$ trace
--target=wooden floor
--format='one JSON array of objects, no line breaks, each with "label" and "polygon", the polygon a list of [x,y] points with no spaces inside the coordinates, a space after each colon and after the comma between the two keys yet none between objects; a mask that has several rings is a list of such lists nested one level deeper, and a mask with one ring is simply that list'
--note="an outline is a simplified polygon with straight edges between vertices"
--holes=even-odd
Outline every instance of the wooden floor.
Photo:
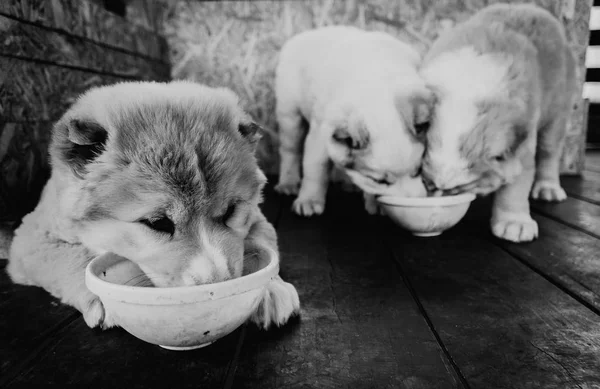
[{"label": "wooden floor", "polygon": [[540,238],[531,244],[512,244],[493,239],[488,229],[489,201],[483,198],[473,204],[466,218],[453,229],[436,238],[414,238],[383,218],[366,216],[359,197],[332,192],[323,218],[303,219],[290,213],[290,199],[281,198],[268,191],[264,211],[278,229],[282,256],[281,275],[300,290],[302,316],[281,329],[263,332],[248,324],[206,349],[187,352],[168,351],[140,341],[118,328],[106,332],[90,330],[76,311],[57,302],[39,288],[12,285],[5,274],[0,271],[0,388],[45,385],[102,388],[387,388],[480,388],[485,389],[546,388],[600,388],[600,153],[591,156],[583,178],[565,178],[563,183],[570,196],[566,202],[556,205],[534,204],[534,217],[540,225]]}]

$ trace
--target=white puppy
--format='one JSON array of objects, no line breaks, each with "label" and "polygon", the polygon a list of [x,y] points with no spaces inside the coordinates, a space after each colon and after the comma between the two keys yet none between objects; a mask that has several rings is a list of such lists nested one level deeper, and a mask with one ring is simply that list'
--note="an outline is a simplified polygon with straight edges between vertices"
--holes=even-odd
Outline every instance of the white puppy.
[{"label": "white puppy", "polygon": [[430,128],[427,132],[427,150],[423,163],[423,177],[430,187],[453,193],[466,191],[484,195],[496,191],[491,226],[493,233],[498,237],[517,242],[529,241],[538,236],[538,225],[530,216],[528,198],[531,191],[531,197],[551,201],[561,201],[567,197],[559,182],[559,163],[575,82],[574,77],[575,61],[565,37],[562,24],[547,11],[534,5],[514,5],[498,4],[485,8],[438,39],[425,57],[421,73],[436,97]]},{"label": "white puppy", "polygon": [[[290,39],[282,48],[276,73],[277,118],[279,126],[281,163],[277,191],[286,194],[298,194],[293,206],[295,213],[307,216],[323,213],[329,178],[330,161],[345,170],[356,185],[371,195],[387,193],[402,177],[416,175],[425,148],[420,139],[419,117],[426,105],[429,94],[417,71],[421,56],[412,47],[385,33],[364,31],[354,27],[336,26],[304,32]],[[422,195],[424,191],[422,186],[414,195]]]}]

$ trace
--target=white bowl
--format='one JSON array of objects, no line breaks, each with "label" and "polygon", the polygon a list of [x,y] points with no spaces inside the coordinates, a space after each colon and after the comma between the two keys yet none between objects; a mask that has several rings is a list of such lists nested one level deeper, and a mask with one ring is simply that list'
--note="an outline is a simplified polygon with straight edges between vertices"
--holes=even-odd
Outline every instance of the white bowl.
[{"label": "white bowl", "polygon": [[265,256],[245,258],[245,268],[251,268],[248,275],[218,283],[193,286],[158,288],[139,285],[141,279],[147,279],[139,267],[129,260],[109,253],[96,258],[89,263],[86,269],[86,284],[89,290],[100,298],[108,314],[112,316],[117,324],[139,339],[171,350],[188,350],[206,346],[232,332],[245,322],[258,307],[267,285],[279,272],[279,258],[273,251],[269,259]]},{"label": "white bowl", "polygon": [[395,223],[412,232],[413,235],[425,237],[440,235],[444,231],[454,226],[464,217],[471,203],[475,198],[474,194],[467,193],[452,196],[432,197],[413,197],[381,196],[376,199],[382,206],[385,212]]}]

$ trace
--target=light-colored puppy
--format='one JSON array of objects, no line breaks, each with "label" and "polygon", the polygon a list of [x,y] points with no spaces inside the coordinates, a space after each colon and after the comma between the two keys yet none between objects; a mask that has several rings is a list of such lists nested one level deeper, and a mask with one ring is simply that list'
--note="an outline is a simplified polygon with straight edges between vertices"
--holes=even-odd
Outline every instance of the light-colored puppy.
[{"label": "light-colored puppy", "polygon": [[275,87],[277,102],[276,114],[279,126],[281,163],[277,191],[286,194],[298,194],[293,206],[295,213],[307,216],[323,213],[329,178],[330,161],[345,170],[356,185],[370,194],[384,194],[402,177],[417,174],[424,148],[419,138],[419,107],[428,107],[423,101],[428,92],[417,72],[421,57],[412,47],[385,33],[364,31],[354,27],[334,26],[303,32],[290,39],[282,48],[276,73]]},{"label": "light-colored puppy", "polygon": [[[166,83],[125,83],[93,89],[83,95],[55,125],[50,149],[52,173],[36,209],[24,218],[11,246],[8,273],[14,282],[40,286],[80,311],[89,327],[114,325],[98,298],[87,289],[84,282],[84,269],[91,259],[105,252],[112,252],[135,262],[157,287],[183,286],[217,282],[241,276],[246,255],[277,253],[276,232],[260,211],[261,191],[266,179],[258,166],[253,152],[260,136],[258,127],[239,106],[237,97],[227,89],[215,89],[188,82]],[[293,286],[279,279],[270,285],[253,321],[266,328],[272,323],[280,325],[299,310],[298,294]]]},{"label": "light-colored puppy", "polygon": [[513,5],[500,4],[487,7],[439,38],[432,46],[424,61],[421,74],[434,94],[436,100],[427,137],[427,150],[423,164],[423,175],[428,186],[453,193],[470,192],[484,195],[495,191],[491,229],[497,237],[517,242],[530,241],[538,236],[538,225],[530,216],[528,197],[550,201],[562,201],[567,197],[559,182],[559,161],[564,141],[567,117],[570,113],[575,82],[574,77],[575,60],[566,40],[562,24],[547,11],[534,5]]}]

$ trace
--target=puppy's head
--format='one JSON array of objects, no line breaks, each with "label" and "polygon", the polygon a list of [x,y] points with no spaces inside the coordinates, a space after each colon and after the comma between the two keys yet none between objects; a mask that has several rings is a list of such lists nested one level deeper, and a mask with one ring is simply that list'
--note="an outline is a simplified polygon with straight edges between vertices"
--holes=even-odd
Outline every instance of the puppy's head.
[{"label": "puppy's head", "polygon": [[518,77],[510,74],[511,68],[489,56],[481,55],[469,49],[463,49],[440,57],[424,68],[423,75],[436,97],[426,137],[427,150],[423,159],[422,172],[424,180],[430,189],[438,189],[451,193],[470,192],[480,194],[487,194],[514,180],[522,171],[520,156],[529,134],[530,124],[536,114],[528,109],[528,98],[511,90],[510,79],[514,80]]},{"label": "puppy's head", "polygon": [[259,137],[258,128],[242,110],[235,95],[228,90],[214,89],[191,83],[175,82],[170,84],[154,83],[126,83],[92,90],[82,96],[55,126],[51,151],[53,173],[68,183],[66,210],[78,227],[80,238],[84,245],[97,252],[112,252],[134,261],[157,286],[179,286],[216,282],[241,275],[243,264],[243,242],[259,204],[261,191],[266,179],[258,167],[254,155],[254,149]]},{"label": "puppy's head", "polygon": [[327,114],[328,119],[326,123],[330,136],[327,142],[328,153],[333,163],[344,169],[354,183],[366,192],[374,194],[384,194],[400,179],[408,175],[415,175],[419,168],[424,150],[422,135],[422,123],[426,123],[429,113],[429,107],[431,103],[429,91],[422,86],[405,88],[392,95],[380,95],[363,99],[359,103],[341,104]]}]

